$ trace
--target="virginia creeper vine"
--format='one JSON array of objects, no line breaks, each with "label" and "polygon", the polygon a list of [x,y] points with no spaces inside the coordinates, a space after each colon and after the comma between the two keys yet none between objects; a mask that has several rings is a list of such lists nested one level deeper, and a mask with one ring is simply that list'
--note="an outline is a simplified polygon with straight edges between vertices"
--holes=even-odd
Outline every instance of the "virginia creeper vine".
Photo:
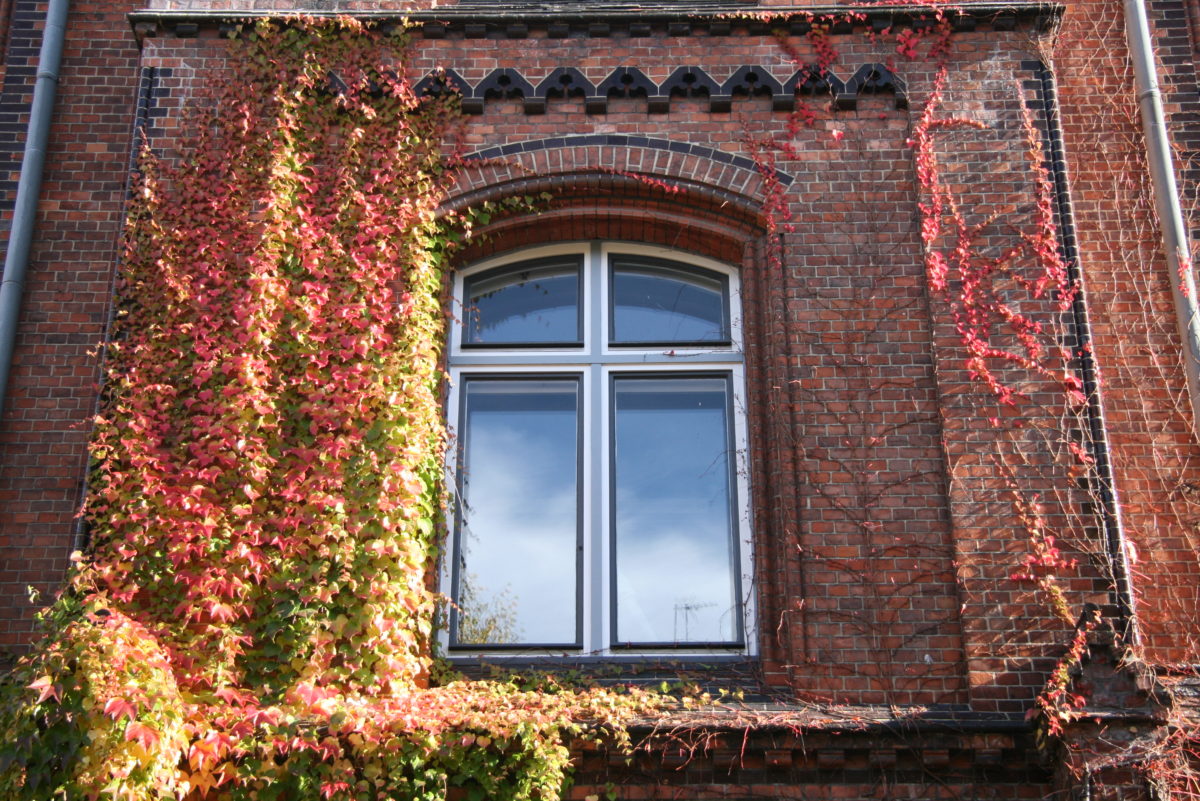
[{"label": "virginia creeper vine", "polygon": [[440,301],[449,236],[435,214],[453,174],[444,156],[458,124],[454,99],[419,99],[404,76],[404,38],[343,21],[261,23],[234,43],[233,67],[195,119],[196,137],[176,164],[144,157],[131,202],[103,413],[96,419],[91,487],[85,512],[93,544],[76,562],[66,591],[45,615],[49,636],[19,667],[17,684],[0,705],[0,798],[435,799],[460,786],[469,798],[556,799],[568,774],[568,739],[604,728],[621,743],[620,723],[652,702],[618,690],[568,691],[552,683],[532,691],[507,681],[428,684],[433,596],[426,580],[435,556],[445,435],[439,399],[444,318]]},{"label": "virginia creeper vine", "polygon": [[[96,463],[87,510],[93,548],[75,564],[67,590],[45,615],[48,637],[18,668],[18,683],[0,702],[0,798],[435,799],[457,786],[473,798],[556,799],[568,775],[570,737],[602,730],[621,743],[620,724],[658,702],[636,693],[459,680],[428,688],[432,596],[427,583],[440,519],[443,428],[438,397],[444,319],[439,301],[449,239],[435,214],[453,176],[443,156],[458,124],[453,99],[418,99],[404,76],[404,39],[345,21],[259,25],[236,42],[235,66],[197,117],[195,140],[178,163],[144,158],[130,207],[118,317],[92,453]],[[1024,118],[1033,180],[1033,223],[1004,254],[983,258],[973,243],[977,234],[938,175],[937,135],[975,122],[938,116],[944,69],[912,132],[927,277],[932,293],[948,300],[971,373],[1002,406],[1020,402],[1022,393],[1003,373],[1012,367],[1061,387],[1069,407],[1084,401],[1068,355],[1006,293],[1012,286],[1063,314],[1076,292],[1058,252],[1052,192],[1028,115]],[[1013,493],[1019,525],[1041,533],[1013,579],[1038,582],[1066,610],[1053,576],[1074,566],[1046,532],[1038,501]],[[775,174],[776,161],[796,156],[789,139],[748,135],[744,142],[767,182],[765,220],[785,232],[791,210]],[[895,33],[897,55],[913,60],[928,37],[928,59],[941,61],[950,46],[950,26],[936,7],[929,26]],[[1069,694],[1065,661],[1038,705],[1049,718],[1083,703]],[[808,34],[816,82],[838,57],[823,18]],[[790,137],[816,117],[803,101],[786,125]],[[1079,634],[1068,659],[1081,659],[1085,634]],[[1072,439],[1069,451],[1082,466],[1089,458]],[[780,36],[789,60],[800,66],[801,56]],[[1017,347],[996,345],[1002,331]]]}]

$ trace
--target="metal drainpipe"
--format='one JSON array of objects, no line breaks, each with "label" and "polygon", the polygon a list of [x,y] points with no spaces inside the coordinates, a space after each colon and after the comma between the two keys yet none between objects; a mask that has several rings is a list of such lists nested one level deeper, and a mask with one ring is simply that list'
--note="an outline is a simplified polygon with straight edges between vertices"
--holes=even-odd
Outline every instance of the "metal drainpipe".
[{"label": "metal drainpipe", "polygon": [[1168,264],[1178,330],[1182,341],[1184,368],[1193,417],[1194,433],[1200,429],[1200,310],[1197,305],[1197,289],[1191,265],[1190,243],[1184,223],[1166,129],[1146,10],[1142,0],[1125,0],[1124,7],[1128,44],[1134,69],[1137,96],[1141,112],[1149,166],[1154,190],[1156,211],[1162,228],[1163,245]]},{"label": "metal drainpipe", "polygon": [[40,51],[38,67],[8,245],[0,287],[0,421],[3,415],[25,280],[37,214],[47,145],[64,40],[69,0],[49,0]]}]

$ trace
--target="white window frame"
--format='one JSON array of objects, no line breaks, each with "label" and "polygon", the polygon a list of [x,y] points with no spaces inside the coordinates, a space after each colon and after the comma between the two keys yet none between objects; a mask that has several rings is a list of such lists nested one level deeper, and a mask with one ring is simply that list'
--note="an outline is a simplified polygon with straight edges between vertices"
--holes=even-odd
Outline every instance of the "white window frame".
[{"label": "white window frame", "polygon": [[[457,271],[453,281],[453,312],[449,332],[447,415],[450,432],[458,431],[464,381],[471,376],[571,375],[580,377],[582,426],[581,489],[582,542],[582,585],[578,590],[582,606],[581,647],[576,650],[534,648],[449,647],[448,614],[439,626],[438,643],[443,653],[453,657],[525,658],[534,657],[655,657],[675,659],[688,656],[753,655],[757,651],[756,598],[753,563],[741,297],[738,271],[729,265],[681,251],[617,241],[587,241],[526,248],[484,260]],[[611,581],[610,456],[612,438],[609,398],[613,376],[642,373],[660,374],[673,372],[728,376],[732,397],[734,523],[736,527],[741,611],[741,644],[735,647],[701,648],[685,644],[650,648],[611,647],[612,617]],[[615,254],[626,254],[684,263],[724,275],[728,281],[730,341],[709,347],[650,348],[608,345],[609,257]],[[463,348],[465,278],[517,262],[567,255],[583,255],[582,306],[584,346]],[[451,597],[456,524],[458,451],[453,437],[447,455],[447,485],[450,489],[449,536],[439,570],[440,587],[445,598]]]}]

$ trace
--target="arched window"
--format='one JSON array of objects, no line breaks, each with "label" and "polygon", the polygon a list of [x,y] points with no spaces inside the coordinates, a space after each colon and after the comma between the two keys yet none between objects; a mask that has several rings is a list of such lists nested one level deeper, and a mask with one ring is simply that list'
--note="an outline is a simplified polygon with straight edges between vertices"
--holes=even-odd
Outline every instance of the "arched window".
[{"label": "arched window", "polygon": [[453,601],[443,640],[450,651],[604,654],[670,651],[695,653],[746,652],[751,639],[750,547],[738,275],[728,266],[676,251],[617,243],[577,243],[521,251],[471,266],[455,276],[456,321],[450,344],[450,423],[457,436],[451,464],[455,516],[442,578]]}]

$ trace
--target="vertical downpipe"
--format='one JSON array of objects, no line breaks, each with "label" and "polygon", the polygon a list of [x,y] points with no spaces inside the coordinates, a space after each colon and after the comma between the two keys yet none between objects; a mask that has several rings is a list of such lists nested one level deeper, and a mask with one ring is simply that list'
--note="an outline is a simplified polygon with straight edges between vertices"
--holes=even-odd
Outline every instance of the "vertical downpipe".
[{"label": "vertical downpipe", "polygon": [[1167,134],[1146,12],[1143,0],[1125,0],[1124,6],[1128,44],[1133,65],[1137,97],[1140,108],[1157,215],[1160,221],[1164,249],[1170,273],[1169,282],[1172,289],[1177,325],[1182,343],[1183,362],[1193,419],[1193,434],[1200,428],[1200,312],[1197,305],[1197,290],[1191,262],[1190,245],[1183,218]]},{"label": "vertical downpipe", "polygon": [[41,190],[44,164],[66,28],[69,0],[50,0],[40,51],[35,85],[11,228],[0,287],[0,421],[2,421],[16,338],[17,328]]}]

